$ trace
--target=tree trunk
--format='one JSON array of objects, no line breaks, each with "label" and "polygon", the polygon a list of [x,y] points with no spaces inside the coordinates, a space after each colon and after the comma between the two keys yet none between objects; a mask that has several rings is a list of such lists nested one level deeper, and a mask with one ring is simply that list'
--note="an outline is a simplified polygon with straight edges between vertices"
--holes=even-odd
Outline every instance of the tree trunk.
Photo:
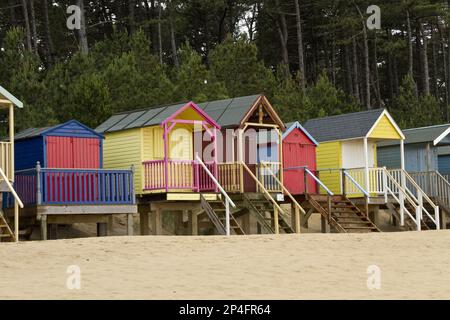
[{"label": "tree trunk", "polygon": [[374,89],[377,99],[378,103],[378,107],[381,107],[383,104],[381,96],[380,84],[378,66],[378,62],[377,43],[377,39],[376,32],[374,33],[373,50],[373,64],[374,84]]},{"label": "tree trunk", "polygon": [[8,4],[10,8],[9,10],[10,12],[10,20],[11,26],[16,26],[17,24],[16,10],[15,6],[17,5],[16,0],[8,0]]},{"label": "tree trunk", "polygon": [[365,87],[365,105],[367,110],[371,110],[371,101],[370,78],[371,78],[370,71],[369,50],[368,37],[366,25],[366,21],[361,11],[357,5],[355,4],[357,10],[361,18],[363,37],[363,42],[364,48],[363,53],[364,65]]},{"label": "tree trunk", "polygon": [[427,96],[430,95],[430,86],[429,75],[428,54],[428,41],[427,36],[422,23],[420,21],[419,23],[420,33],[422,37],[423,46],[422,44],[421,49],[422,70],[423,86],[422,91],[423,89],[423,95]]},{"label": "tree trunk", "polygon": [[412,34],[412,30],[411,25],[410,14],[409,9],[406,10],[407,22],[407,29],[408,53],[408,72],[413,78],[413,53]]},{"label": "tree trunk", "polygon": [[86,28],[86,20],[85,13],[84,0],[78,0],[78,6],[80,7],[81,11],[80,29],[78,33],[79,35],[80,47],[82,54],[87,55],[89,52],[88,42]]},{"label": "tree trunk", "polygon": [[135,4],[136,6],[135,0],[128,0],[128,22],[129,32],[130,34],[134,33],[135,29]]},{"label": "tree trunk", "polygon": [[302,87],[305,87],[305,72],[304,53],[303,38],[301,20],[301,13],[300,9],[299,0],[294,0],[296,11],[296,16],[297,36],[298,54],[299,70],[301,74],[302,83]]},{"label": "tree trunk", "polygon": [[432,47],[432,56],[433,60],[432,69],[432,75],[433,73],[432,81],[433,95],[437,98],[435,99],[439,99],[438,78],[438,67],[437,69],[438,59],[437,54],[438,40],[439,40],[436,33],[434,32],[434,28],[432,24],[431,27]]},{"label": "tree trunk", "polygon": [[278,13],[279,11],[278,17],[279,15],[279,21],[277,21],[277,27],[281,46],[282,62],[282,63],[285,67],[286,76],[288,76],[289,72],[289,57],[287,44],[288,40],[288,32],[285,14],[281,12],[281,8],[279,2],[279,0],[276,0],[275,2]]},{"label": "tree trunk", "polygon": [[53,66],[54,46],[50,29],[50,24],[48,8],[48,0],[42,0],[44,18],[45,34],[45,48],[47,64],[51,66],[52,64]]},{"label": "tree trunk", "polygon": [[179,68],[179,61],[177,51],[177,47],[176,43],[175,32],[172,19],[171,20],[171,17],[169,21],[170,25],[171,44],[172,50],[173,62],[176,68]]},{"label": "tree trunk", "polygon": [[354,95],[359,105],[360,104],[361,104],[362,99],[361,99],[359,87],[359,76],[358,65],[357,46],[356,39],[354,36],[352,39],[352,47],[353,55],[352,53],[353,59],[353,67],[354,91]]},{"label": "tree trunk", "polygon": [[37,32],[36,21],[34,5],[34,0],[29,0],[30,6],[31,22],[32,36],[33,50],[36,52],[34,53],[38,53],[38,41]]},{"label": "tree trunk", "polygon": [[347,91],[350,96],[355,96],[354,91],[354,87],[353,80],[357,80],[352,78],[352,72],[351,63],[350,61],[351,57],[349,45],[345,45],[344,51],[345,53],[345,71],[347,87]]},{"label": "tree trunk", "polygon": [[161,27],[162,11],[162,7],[160,2],[158,2],[158,44],[160,64],[162,65],[163,63],[163,58],[162,41],[162,32]]},{"label": "tree trunk", "polygon": [[24,22],[25,22],[26,40],[27,48],[30,52],[32,49],[31,30],[30,27],[28,12],[28,10],[26,0],[21,0],[23,12]]}]

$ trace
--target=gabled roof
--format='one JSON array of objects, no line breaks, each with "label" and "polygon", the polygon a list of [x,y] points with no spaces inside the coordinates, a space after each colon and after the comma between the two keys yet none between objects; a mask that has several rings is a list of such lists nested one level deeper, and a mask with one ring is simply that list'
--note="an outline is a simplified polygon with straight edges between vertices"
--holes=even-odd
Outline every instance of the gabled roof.
[{"label": "gabled roof", "polygon": [[306,122],[304,126],[307,131],[319,142],[344,140],[360,138],[364,138],[370,133],[381,118],[385,115],[389,118],[399,135],[403,137],[402,133],[389,114],[385,109],[373,109],[375,110],[364,111],[313,119]]},{"label": "gabled roof", "polygon": [[10,101],[19,108],[23,108],[23,103],[9,92],[4,88],[1,85],[0,88],[0,95],[4,97],[5,98]]},{"label": "gabled roof", "polygon": [[71,120],[64,123],[49,127],[35,128],[29,128],[22,131],[16,134],[15,135],[15,141],[27,139],[39,136],[51,136],[51,134],[68,136],[73,135],[79,135],[79,129],[86,130],[84,131],[89,132],[89,135],[95,136],[100,138],[104,138],[103,135],[96,132],[92,129],[79,122],[76,120]]},{"label": "gabled roof", "polygon": [[[148,108],[147,109],[125,112],[113,115],[95,129],[98,132],[111,132],[143,127],[158,125],[162,123],[168,118],[185,106],[187,102],[182,103]],[[215,122],[222,128],[240,125],[242,120],[246,117],[249,111],[254,107],[256,103],[263,95],[259,94],[249,96],[239,97],[208,102],[197,104],[198,108],[202,110]]]},{"label": "gabled roof", "polygon": [[[442,146],[446,145],[450,145],[450,136],[449,138],[450,130],[450,124],[441,124],[443,125],[438,125],[423,127],[407,129],[403,130],[405,137],[404,144],[425,143],[432,142],[435,146],[439,145]],[[388,146],[394,146],[400,143],[397,141],[384,141],[378,144],[379,147]]]},{"label": "gabled roof", "polygon": [[165,119],[162,123],[166,123],[170,122],[183,112],[188,109],[191,108],[198,114],[205,119],[207,123],[216,128],[220,129],[220,125],[215,122],[208,114],[200,108],[195,103],[191,101],[177,111],[169,117]]},{"label": "gabled roof", "polygon": [[287,130],[283,133],[282,138],[284,141],[284,138],[288,136],[293,130],[298,129],[302,131],[317,147],[319,144],[309,132],[297,121],[289,123],[286,123],[286,126]]}]

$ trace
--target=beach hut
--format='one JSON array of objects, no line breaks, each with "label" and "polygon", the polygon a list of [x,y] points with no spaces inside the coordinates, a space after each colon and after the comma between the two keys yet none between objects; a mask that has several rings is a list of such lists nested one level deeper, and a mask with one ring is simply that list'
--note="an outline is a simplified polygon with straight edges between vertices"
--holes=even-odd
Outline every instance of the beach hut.
[{"label": "beach hut", "polygon": [[[57,224],[64,224],[90,222],[98,224],[98,235],[106,235],[106,223],[112,223],[112,214],[126,214],[130,223],[132,222],[132,214],[137,212],[133,189],[133,172],[130,167],[124,170],[102,170],[103,158],[102,154],[103,136],[74,119],[65,123],[45,128],[30,128],[15,134],[15,167],[17,168],[15,176],[15,187],[25,206],[23,215],[27,217],[27,229],[31,232],[31,227],[37,219],[41,224],[41,239],[47,239],[47,225],[51,227],[51,238],[56,238]],[[127,232],[132,233],[131,224]]]},{"label": "beach hut", "polygon": [[[316,182],[310,179],[305,180],[305,174],[301,167],[307,168],[314,173],[316,169],[316,149],[319,144],[298,121],[286,124],[287,129],[283,134],[283,169],[284,183],[287,189],[294,195],[298,195],[303,193],[306,191],[310,193],[316,193]],[[305,182],[306,181],[307,187],[305,190]]]},{"label": "beach hut", "polygon": [[[403,147],[404,135],[387,110],[383,109],[372,110],[333,116],[309,120],[305,125],[306,130],[320,143],[317,149],[317,167],[322,181],[335,193],[342,194],[343,190],[341,169],[346,169],[348,174],[352,176],[357,184],[366,190],[371,190],[373,180],[377,174],[377,153],[376,144],[387,140],[398,141],[401,147]],[[348,194],[354,192],[358,196],[362,193],[356,186],[349,184],[352,190],[347,190]],[[403,153],[399,150],[399,158],[403,160]]]},{"label": "beach hut", "polygon": [[[235,194],[234,203],[240,216],[247,212],[249,194],[264,194],[269,200],[259,203],[279,210],[279,206],[275,199],[283,196],[281,159],[271,160],[258,157],[259,152],[258,141],[262,142],[264,136],[275,132],[276,138],[264,141],[265,146],[272,143],[280,148],[278,154],[282,154],[281,136],[285,126],[265,96],[261,95],[255,95],[195,104],[191,102],[155,107],[113,115],[98,127],[96,131],[105,135],[104,150],[104,167],[126,167],[134,163],[136,169],[135,190],[141,207],[141,232],[145,234],[148,230],[148,213],[153,217],[154,233],[159,234],[162,230],[160,217],[163,211],[177,211],[189,216],[190,231],[196,235],[198,231],[197,218],[202,215],[197,212],[207,212],[217,229],[223,234],[220,212],[226,212],[220,203],[216,211],[213,206],[231,194]],[[267,221],[264,222],[266,229],[279,233],[278,218],[277,223],[269,227]],[[232,218],[231,222],[240,234],[245,232],[236,224],[238,219]]]},{"label": "beach hut", "polygon": [[[0,142],[0,191],[3,195],[7,192],[11,192],[14,204],[13,205],[14,208],[11,219],[7,218],[3,211],[0,211],[0,241],[18,241],[19,231],[19,207],[23,207],[23,203],[13,187],[14,177],[15,179],[14,154],[15,145],[14,142],[14,107],[23,108],[23,103],[0,85],[0,109],[3,113],[7,113],[6,122],[9,141],[4,141]],[[12,219],[14,222],[14,227],[9,223]]]},{"label": "beach hut", "polygon": [[[450,145],[450,124],[444,124],[403,130],[405,137],[404,147],[405,157],[405,168],[418,185],[437,203],[448,212],[450,212],[450,186],[446,178],[442,174],[446,175],[450,169],[450,157],[447,153]],[[400,167],[399,144],[392,141],[386,141],[378,144],[377,148],[378,152],[378,165],[392,169],[396,169]]]},{"label": "beach hut", "polygon": [[15,165],[17,170],[33,168],[39,162],[41,167],[52,168],[62,168],[98,169],[102,168],[102,150],[103,136],[75,120],[72,120],[65,123],[51,127],[37,128],[29,128],[15,135],[16,148],[15,149]]},{"label": "beach hut", "polygon": [[[440,170],[440,163],[445,172],[450,165],[450,158],[443,154],[439,155],[439,150],[441,147],[450,146],[450,124],[444,124],[403,130],[405,137],[404,146],[405,156],[405,169],[409,172],[424,172]],[[400,146],[398,141],[383,141],[377,145],[378,155],[378,165],[390,168],[398,168],[401,166],[399,152]]]}]

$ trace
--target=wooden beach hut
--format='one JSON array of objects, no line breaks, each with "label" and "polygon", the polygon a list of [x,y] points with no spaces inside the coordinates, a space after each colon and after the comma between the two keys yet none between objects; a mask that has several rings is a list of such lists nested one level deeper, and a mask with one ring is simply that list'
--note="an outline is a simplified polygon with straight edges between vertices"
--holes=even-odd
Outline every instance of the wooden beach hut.
[{"label": "wooden beach hut", "polygon": [[[41,239],[47,239],[47,225],[50,225],[50,238],[57,238],[57,224],[84,223],[98,223],[98,235],[106,235],[108,223],[112,224],[112,214],[126,214],[130,223],[133,214],[137,212],[133,189],[133,172],[130,167],[123,170],[102,170],[103,162],[102,149],[104,137],[100,134],[75,120],[71,120],[65,123],[46,128],[29,128],[15,135],[15,165],[17,170],[15,177],[15,186],[25,205],[23,212],[23,222],[29,232],[36,219],[41,222]],[[128,232],[132,234],[132,223]]]},{"label": "wooden beach hut", "polygon": [[14,208],[10,219],[4,214],[3,209],[0,213],[0,241],[19,241],[19,207],[23,207],[23,203],[13,187],[15,177],[14,156],[14,151],[15,147],[14,142],[14,107],[23,108],[23,103],[0,85],[0,109],[3,113],[7,113],[7,120],[6,122],[9,141],[4,141],[0,142],[0,191],[4,197],[6,193],[12,193],[12,207]]},{"label": "wooden beach hut", "polygon": [[[157,107],[117,114],[111,117],[98,127],[96,131],[105,135],[104,150],[104,167],[126,167],[134,163],[136,170],[135,191],[138,196],[139,208],[141,215],[141,233],[149,234],[149,216],[151,217],[153,233],[158,234],[162,233],[162,212],[179,213],[175,218],[175,231],[188,225],[188,234],[197,234],[200,229],[207,229],[211,222],[215,233],[225,234],[227,229],[224,216],[226,203],[224,199],[233,198],[234,206],[229,223],[234,233],[241,234],[250,232],[250,222],[245,218],[253,211],[258,218],[258,231],[277,233],[281,231],[294,232],[278,213],[281,208],[275,198],[283,200],[282,171],[281,159],[271,162],[258,158],[258,142],[269,131],[275,131],[277,137],[275,140],[281,151],[281,136],[285,126],[264,95],[254,95],[197,104],[190,102]],[[272,226],[265,216],[264,208],[272,214]]]},{"label": "wooden beach hut", "polygon": [[[373,219],[376,219],[378,209],[386,207],[403,228],[418,230],[433,228],[440,228],[439,206],[431,200],[427,193],[419,187],[405,169],[404,142],[405,136],[387,110],[381,109],[371,110],[310,120],[305,124],[305,128],[313,135],[320,144],[317,149],[317,175],[323,184],[320,192],[325,193],[324,184],[332,194],[343,194],[357,204],[364,204],[366,213],[370,215],[373,208]],[[394,141],[399,145],[398,149],[399,167],[392,169],[388,169],[378,166],[377,144]]]},{"label": "wooden beach hut", "polygon": [[314,180],[305,177],[305,170],[298,170],[299,168],[304,167],[314,172],[317,170],[316,157],[316,149],[319,144],[299,122],[295,122],[286,124],[287,129],[283,134],[283,172],[285,187],[294,195],[298,195],[307,192],[315,194],[317,191],[317,185]]},{"label": "wooden beach hut", "polygon": [[[403,130],[405,137],[405,167],[408,172],[426,193],[444,210],[448,213],[450,212],[450,185],[445,175],[449,172],[450,166],[450,157],[446,152],[450,145],[450,124],[444,124]],[[393,169],[400,167],[400,160],[398,153],[400,146],[393,141],[385,141],[377,145],[378,155],[378,165]]]}]

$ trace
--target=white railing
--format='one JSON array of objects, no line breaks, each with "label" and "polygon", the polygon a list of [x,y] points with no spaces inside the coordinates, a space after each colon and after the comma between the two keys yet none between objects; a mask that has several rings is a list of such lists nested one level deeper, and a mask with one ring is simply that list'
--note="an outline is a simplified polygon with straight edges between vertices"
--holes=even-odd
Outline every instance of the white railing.
[{"label": "white railing", "polygon": [[11,142],[0,142],[0,168],[3,170],[4,174],[10,181],[13,180],[12,165],[12,146]]},{"label": "white railing", "polygon": [[[396,169],[392,170],[387,170],[396,181],[400,183],[408,194],[418,205],[420,210],[421,220],[423,220],[423,213],[435,224],[436,230],[440,230],[440,225],[439,208],[429,197],[427,193],[423,190],[411,176],[411,175],[404,170],[400,169]],[[431,208],[434,211],[430,213],[424,206],[424,201],[428,203]]]},{"label": "white railing", "polygon": [[198,153],[196,153],[196,158],[197,162],[201,165],[207,174],[211,179],[225,198],[226,220],[226,236],[230,236],[231,232],[230,231],[230,204],[234,209],[236,206],[229,196],[205,164],[198,155]]},{"label": "white railing", "polygon": [[365,191],[372,195],[376,195],[385,194],[384,177],[383,168],[369,168],[368,173],[369,180],[367,184],[366,179],[366,172],[365,168],[355,168],[353,169],[346,169],[345,172],[347,172],[349,176],[353,178],[353,181],[349,179],[345,179],[345,190],[346,194],[350,195],[361,194],[361,190],[358,185],[364,188]]},{"label": "white railing", "polygon": [[425,191],[427,195],[432,197],[438,200],[440,205],[445,207],[446,211],[450,209],[450,184],[446,178],[441,174],[437,171],[429,171],[427,172],[418,172],[410,173],[411,176],[421,189]]},{"label": "white railing", "polygon": [[23,203],[18,195],[9,181],[8,177],[7,177],[2,168],[0,168],[0,176],[5,182],[8,188],[15,199],[14,212],[14,221],[15,225],[14,232],[15,241],[18,242],[19,236],[19,212],[18,208],[24,208],[24,207]]}]

